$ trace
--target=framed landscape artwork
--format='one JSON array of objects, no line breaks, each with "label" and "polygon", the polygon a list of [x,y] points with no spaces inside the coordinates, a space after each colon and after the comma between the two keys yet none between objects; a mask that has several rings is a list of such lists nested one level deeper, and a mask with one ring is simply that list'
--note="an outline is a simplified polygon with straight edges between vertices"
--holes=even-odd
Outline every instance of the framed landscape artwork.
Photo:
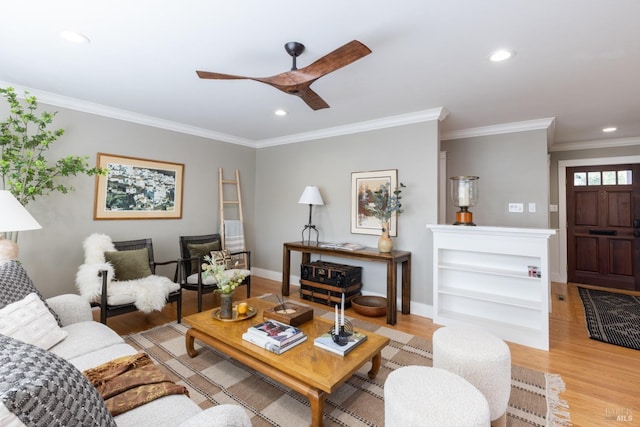
[{"label": "framed landscape artwork", "polygon": [[107,169],[107,174],[97,176],[94,209],[94,219],[178,219],[182,217],[182,197],[184,164],[143,159],[102,153],[98,153],[97,167]]},{"label": "framed landscape artwork", "polygon": [[[372,203],[373,199],[372,195],[373,191],[379,190],[382,185],[388,184],[392,190],[397,187],[397,169],[388,170],[361,172],[352,172],[351,183],[351,233],[362,234],[381,235],[381,221],[367,212],[366,205]],[[397,236],[397,213],[392,213],[390,221],[390,225],[389,236]]]}]

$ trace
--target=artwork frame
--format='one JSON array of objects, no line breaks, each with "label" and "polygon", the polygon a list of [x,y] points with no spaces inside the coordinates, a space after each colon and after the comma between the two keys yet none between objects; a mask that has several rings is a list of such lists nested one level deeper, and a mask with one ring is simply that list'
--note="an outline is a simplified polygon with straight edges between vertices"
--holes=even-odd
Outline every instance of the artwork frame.
[{"label": "artwork frame", "polygon": [[[361,172],[352,172],[351,177],[351,234],[358,234],[380,235],[382,231],[379,219],[367,214],[362,202],[364,198],[365,191],[371,191],[378,190],[381,185],[388,183],[391,189],[397,188],[398,178],[398,173],[397,169],[391,169],[389,170],[381,170]],[[390,219],[389,235],[393,237],[397,237],[397,213],[393,212]]]},{"label": "artwork frame", "polygon": [[182,219],[182,207],[184,164],[103,153],[97,153],[97,167],[108,169],[107,175],[96,175],[96,183],[94,205],[94,220],[159,219]]}]

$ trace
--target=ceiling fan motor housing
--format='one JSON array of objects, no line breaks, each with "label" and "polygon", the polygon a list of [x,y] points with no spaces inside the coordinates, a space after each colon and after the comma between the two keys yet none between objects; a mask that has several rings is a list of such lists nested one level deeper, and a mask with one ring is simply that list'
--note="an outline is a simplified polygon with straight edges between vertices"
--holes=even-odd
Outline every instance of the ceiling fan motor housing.
[{"label": "ceiling fan motor housing", "polygon": [[289,42],[284,45],[285,49],[290,56],[292,56],[292,61],[293,61],[291,70],[297,70],[296,58],[304,51],[305,47],[302,43],[296,42]]}]

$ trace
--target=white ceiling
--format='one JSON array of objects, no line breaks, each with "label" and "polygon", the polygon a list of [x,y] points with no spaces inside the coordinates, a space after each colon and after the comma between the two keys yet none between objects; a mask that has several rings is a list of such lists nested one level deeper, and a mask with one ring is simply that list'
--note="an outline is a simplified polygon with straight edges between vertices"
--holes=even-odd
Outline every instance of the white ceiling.
[{"label": "white ceiling", "polygon": [[[549,123],[554,118],[554,143],[579,143],[640,137],[640,0],[399,0],[330,0],[318,1],[248,0],[218,1],[116,0],[101,2],[82,0],[15,0],[2,2],[0,32],[0,84],[30,89],[43,102],[167,125],[227,141],[259,146],[270,141],[283,141],[301,133],[307,135],[363,122],[388,121],[390,117],[416,117],[442,107],[449,113],[442,123],[445,138],[516,122]],[[300,41],[307,49],[298,59],[299,69],[355,38],[370,48],[373,53],[316,81],[312,87],[332,108],[313,111],[300,99],[253,80],[199,80],[195,69],[258,77],[271,76],[290,69],[291,59],[282,46],[288,41]],[[515,58],[504,63],[491,63],[486,57],[498,46],[516,50]],[[89,36],[91,44],[75,45],[62,40],[57,34],[67,28]],[[602,134],[604,126],[618,126],[617,133]],[[277,118],[272,112],[280,107],[290,114]]]}]

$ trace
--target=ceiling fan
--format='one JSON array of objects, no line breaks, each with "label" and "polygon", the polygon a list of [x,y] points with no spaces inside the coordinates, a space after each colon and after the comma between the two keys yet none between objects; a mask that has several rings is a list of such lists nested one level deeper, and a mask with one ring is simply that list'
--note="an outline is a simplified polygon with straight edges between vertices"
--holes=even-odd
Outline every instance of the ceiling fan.
[{"label": "ceiling fan", "polygon": [[315,92],[310,88],[311,84],[321,77],[345,66],[371,53],[369,48],[357,40],[353,40],[328,54],[302,69],[297,69],[296,59],[305,49],[304,44],[297,42],[289,42],[284,45],[285,49],[292,58],[293,63],[291,70],[269,77],[248,77],[204,71],[195,71],[199,77],[205,79],[248,79],[268,84],[286,93],[298,96],[310,107],[314,110],[329,108],[328,104]]}]

